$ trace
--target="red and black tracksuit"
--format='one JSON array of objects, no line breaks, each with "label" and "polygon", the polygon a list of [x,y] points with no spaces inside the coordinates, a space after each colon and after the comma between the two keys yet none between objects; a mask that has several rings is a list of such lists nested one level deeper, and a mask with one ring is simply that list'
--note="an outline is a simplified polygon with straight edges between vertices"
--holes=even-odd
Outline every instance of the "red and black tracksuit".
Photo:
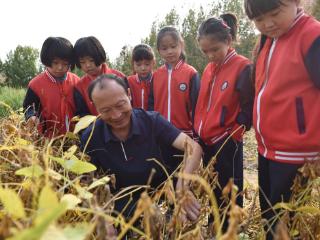
[{"label": "red and black tracksuit", "polygon": [[130,89],[131,96],[132,100],[132,106],[135,108],[141,108],[145,110],[149,109],[148,108],[148,100],[150,92],[151,83],[152,79],[152,73],[150,73],[148,77],[144,79],[140,79],[138,75],[139,74],[132,75],[127,78]]},{"label": "red and black tracksuit", "polygon": [[46,137],[51,137],[66,133],[68,131],[72,130],[71,120],[75,114],[76,109],[73,97],[73,92],[75,85],[79,82],[79,77],[70,72],[67,72],[65,78],[61,79],[54,78],[47,70],[32,79],[29,83],[26,95],[23,104],[26,119],[28,119],[32,116],[37,116],[40,120],[40,130]]},{"label": "red and black tracksuit", "polygon": [[303,11],[299,11],[295,20],[288,32],[276,39],[267,38],[257,57],[255,80],[255,97],[253,119],[258,144],[259,160],[260,203],[264,218],[270,219],[275,216],[273,211],[267,211],[270,207],[265,198],[273,205],[283,200],[288,201],[291,194],[290,188],[299,167],[306,161],[319,160],[320,146],[320,130],[319,126],[320,112],[320,63],[319,59],[320,53],[320,23],[313,18],[304,14]]},{"label": "red and black tracksuit", "polygon": [[[89,98],[88,92],[88,88],[90,84],[97,76],[93,76],[86,74],[80,80],[77,84],[74,93],[74,97],[76,108],[76,115],[78,115],[82,117],[86,115],[98,115],[98,113],[93,103]],[[104,62],[101,67],[101,74],[113,74],[118,76],[119,77],[126,79],[125,75],[119,71],[109,68]]]},{"label": "red and black tracksuit", "polygon": [[[166,64],[160,67],[154,72],[153,77],[150,95],[148,103],[148,110],[153,110],[158,112],[176,127],[190,136],[193,136],[193,120],[194,112],[197,101],[200,84],[200,80],[198,72],[191,66],[182,60],[181,60],[174,66]],[[164,158],[172,158],[173,165],[170,170],[174,170],[179,163],[176,158],[171,157],[177,153],[172,147],[170,151],[163,150]],[[169,149],[171,146],[167,146],[162,149]]]},{"label": "red and black tracksuit", "polygon": [[[235,50],[230,48],[225,58],[221,64],[209,63],[204,70],[201,81],[201,86],[195,113],[194,126],[194,130],[198,135],[204,151],[204,162],[206,166],[214,155],[218,153],[215,168],[219,174],[218,179],[221,189],[217,187],[215,192],[219,205],[222,204],[221,196],[223,187],[227,184],[230,178],[233,178],[240,191],[242,191],[243,185],[243,151],[242,136],[245,130],[250,128],[252,120],[252,110],[254,94],[252,81],[251,77],[252,73],[252,66],[249,60],[242,56],[237,54]],[[239,197],[237,203],[242,206],[242,197]],[[222,148],[222,146],[230,135],[232,136]]]}]

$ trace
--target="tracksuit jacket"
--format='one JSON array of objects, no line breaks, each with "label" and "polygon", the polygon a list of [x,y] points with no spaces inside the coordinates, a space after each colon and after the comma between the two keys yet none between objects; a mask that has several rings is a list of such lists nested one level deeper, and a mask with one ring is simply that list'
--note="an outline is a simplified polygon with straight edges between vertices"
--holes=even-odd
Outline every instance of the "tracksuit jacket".
[{"label": "tracksuit jacket", "polygon": [[192,128],[194,112],[197,101],[200,84],[200,79],[196,70],[181,59],[173,68],[171,65],[166,64],[157,69],[154,73],[153,76],[151,91],[148,105],[148,110],[152,110],[157,111],[176,127],[192,137],[193,133]]},{"label": "tracksuit jacket", "polygon": [[296,164],[304,163],[305,160],[312,160],[319,159],[320,145],[320,52],[320,23],[312,17],[306,15],[300,11],[289,31],[281,36],[277,39],[267,39],[258,56],[256,65],[255,86],[256,90],[253,115],[259,154],[268,159],[280,162]]},{"label": "tracksuit jacket", "polygon": [[245,130],[250,128],[252,120],[252,110],[254,95],[252,80],[251,76],[252,66],[248,59],[236,53],[234,49],[230,48],[222,64],[209,63],[204,70],[201,81],[201,86],[196,109],[194,127],[195,131],[204,144],[209,145],[213,145],[231,134],[235,140],[240,141]]},{"label": "tracksuit jacket", "polygon": [[39,130],[47,137],[52,137],[59,134],[63,134],[71,130],[72,126],[70,122],[75,113],[75,105],[73,97],[74,86],[78,83],[79,77],[71,72],[67,72],[65,79],[61,79],[59,80],[55,78],[46,70],[32,79],[29,83],[25,99],[23,104],[26,119],[28,119],[32,116],[37,116],[40,120]]},{"label": "tracksuit jacket", "polygon": [[127,78],[130,89],[131,96],[132,98],[132,106],[135,108],[141,108],[145,110],[147,110],[148,106],[148,99],[150,92],[151,83],[152,79],[152,74],[151,72],[147,79],[139,79],[139,78],[138,74],[132,75]]}]

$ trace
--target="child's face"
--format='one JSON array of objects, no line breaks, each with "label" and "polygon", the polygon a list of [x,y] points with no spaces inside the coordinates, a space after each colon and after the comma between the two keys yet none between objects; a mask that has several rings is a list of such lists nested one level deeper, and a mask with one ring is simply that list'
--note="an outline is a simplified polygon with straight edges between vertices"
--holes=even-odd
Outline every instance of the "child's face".
[{"label": "child's face", "polygon": [[139,76],[145,78],[143,77],[147,77],[150,72],[152,72],[154,65],[154,60],[141,60],[139,61],[134,61],[133,64],[133,69],[138,75]]},{"label": "child's face", "polygon": [[183,44],[175,39],[169,34],[165,34],[160,41],[159,48],[158,50],[161,57],[162,58],[163,58],[165,62],[171,65],[175,65],[180,59],[181,54],[183,49]]},{"label": "child's face", "polygon": [[66,74],[70,67],[70,65],[68,61],[63,59],[58,58],[54,58],[52,62],[50,67],[47,67],[51,75],[58,78],[62,77]]},{"label": "child's face", "polygon": [[93,58],[89,56],[87,56],[79,59],[79,61],[81,68],[82,71],[89,75],[94,76],[100,75],[100,70],[101,70],[100,66],[96,66],[95,62]]},{"label": "child's face", "polygon": [[282,4],[277,8],[273,10],[259,16],[253,19],[256,26],[259,31],[263,34],[271,38],[277,38],[279,37],[288,31],[294,21],[297,14],[299,0],[282,0]]},{"label": "child's face", "polygon": [[215,38],[209,35],[205,36],[204,36],[199,39],[199,45],[201,50],[207,57],[209,61],[218,64],[222,63],[226,56],[228,52],[229,47],[230,49],[231,40],[221,41],[219,41]]}]

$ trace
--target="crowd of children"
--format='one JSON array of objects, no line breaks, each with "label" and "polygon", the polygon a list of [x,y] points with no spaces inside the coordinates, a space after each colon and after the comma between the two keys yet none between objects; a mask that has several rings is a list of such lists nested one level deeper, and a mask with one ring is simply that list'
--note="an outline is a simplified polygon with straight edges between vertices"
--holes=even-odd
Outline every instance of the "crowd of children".
[{"label": "crowd of children", "polygon": [[[243,135],[253,124],[258,144],[258,173],[261,213],[269,222],[267,239],[271,239],[275,224],[276,213],[272,208],[276,203],[289,200],[291,193],[290,189],[298,169],[307,161],[319,159],[320,147],[320,131],[318,124],[320,113],[317,103],[320,103],[320,23],[305,13],[299,6],[299,0],[245,0],[245,11],[261,33],[258,43],[254,50],[255,55],[253,62],[237,53],[233,47],[237,32],[237,18],[232,14],[224,14],[219,17],[210,17],[199,25],[197,41],[200,49],[208,59],[208,64],[200,77],[196,69],[187,63],[183,38],[174,26],[165,26],[157,33],[156,48],[164,64],[157,69],[153,50],[148,44],[138,44],[132,51],[132,75],[127,77],[122,73],[106,65],[106,54],[100,42],[94,36],[81,38],[73,46],[68,40],[61,37],[49,37],[43,44],[41,51],[41,61],[46,67],[45,71],[30,81],[23,105],[26,119],[37,124],[40,131],[48,138],[71,131],[73,126],[71,120],[74,116],[99,115],[88,95],[88,86],[94,79],[103,74],[112,74],[125,79],[133,107],[156,111],[176,127],[199,142],[203,149],[203,162],[206,166],[217,153],[216,169],[218,173],[219,187],[214,189],[220,207],[224,205],[221,191],[231,177],[241,193],[243,186]],[[173,157],[181,152],[165,147],[162,154],[166,158],[172,158],[172,171],[178,166]],[[86,74],[80,79],[70,71],[75,65]],[[242,207],[242,194],[238,195],[237,203]]]}]

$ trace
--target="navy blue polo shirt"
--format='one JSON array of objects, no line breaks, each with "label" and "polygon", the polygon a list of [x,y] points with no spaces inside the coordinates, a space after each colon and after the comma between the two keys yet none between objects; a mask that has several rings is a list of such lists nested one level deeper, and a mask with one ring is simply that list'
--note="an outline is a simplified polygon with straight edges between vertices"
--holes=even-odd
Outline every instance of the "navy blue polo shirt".
[{"label": "navy blue polo shirt", "polygon": [[[113,173],[116,177],[116,190],[133,185],[146,185],[153,167],[157,171],[151,183],[151,187],[156,187],[165,179],[165,175],[161,167],[153,161],[148,161],[146,159],[155,158],[166,165],[161,156],[160,145],[171,145],[180,133],[180,131],[165,119],[158,112],[148,112],[141,109],[133,109],[131,119],[131,128],[127,140],[122,142],[113,135],[108,125],[100,119],[96,121],[91,139],[89,141],[86,152],[91,158],[92,163],[109,174]],[[92,126],[85,130],[80,141],[84,147],[92,131]]]}]

